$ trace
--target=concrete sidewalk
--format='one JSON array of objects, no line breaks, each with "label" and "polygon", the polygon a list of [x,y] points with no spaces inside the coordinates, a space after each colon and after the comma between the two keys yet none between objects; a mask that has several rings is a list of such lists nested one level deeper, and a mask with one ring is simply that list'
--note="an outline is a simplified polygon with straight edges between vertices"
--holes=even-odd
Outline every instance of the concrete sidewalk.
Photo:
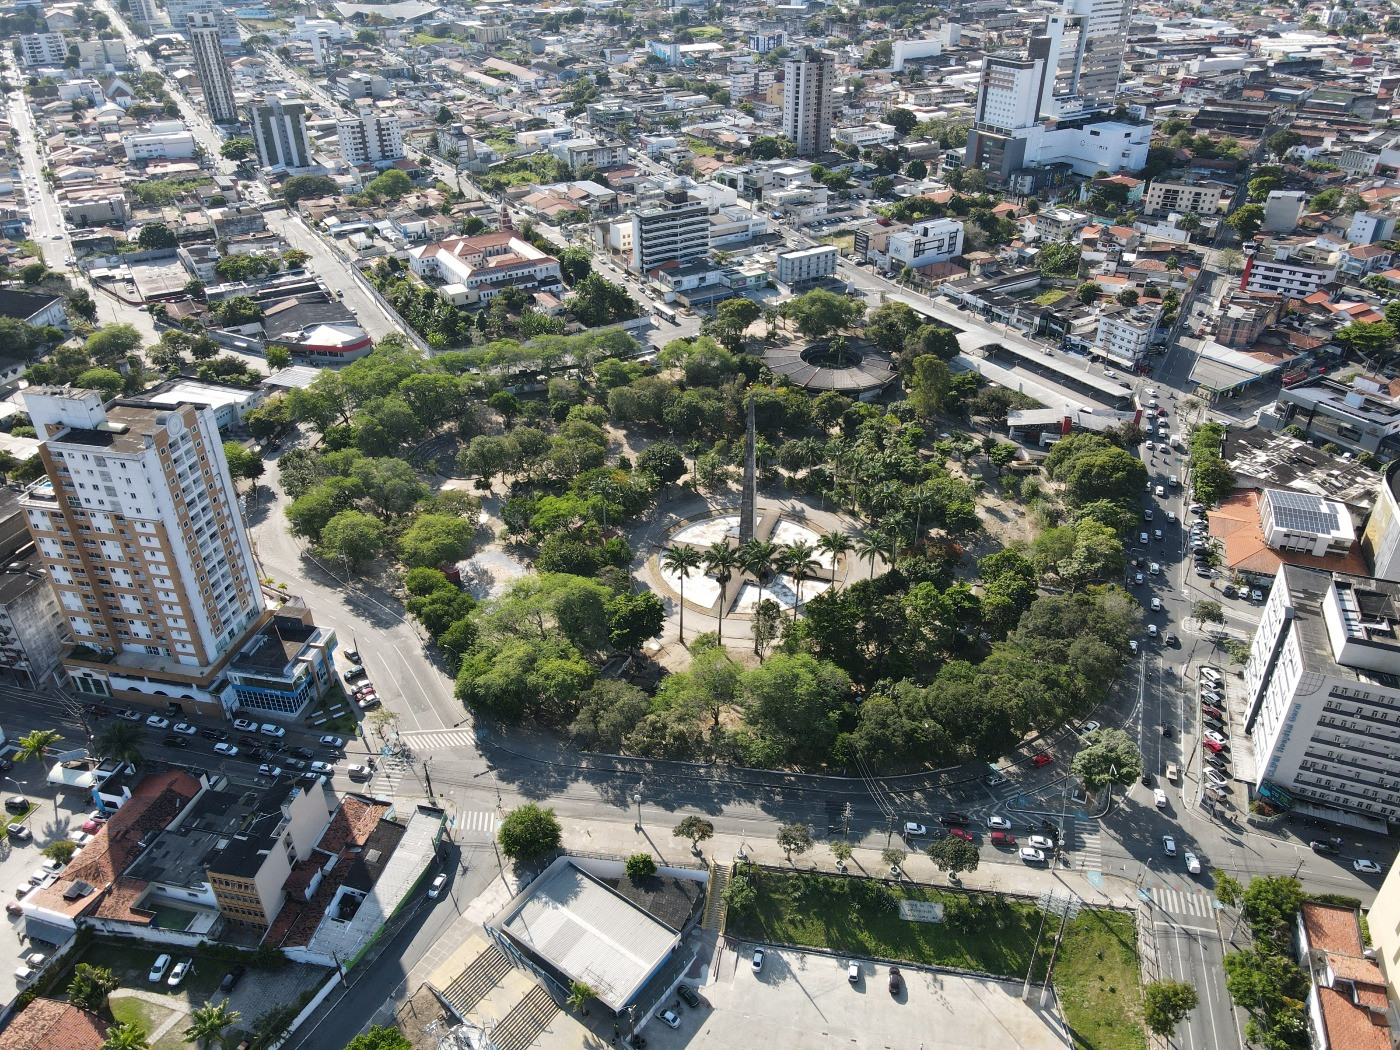
[{"label": "concrete sidewalk", "polygon": [[[622,857],[649,851],[660,865],[735,864],[741,849],[752,862],[779,867],[837,873],[837,862],[826,840],[816,840],[810,850],[789,860],[767,829],[754,838],[722,833],[700,844],[701,854],[692,854],[689,839],[673,837],[670,826],[644,824],[639,831],[617,822],[601,825],[564,827],[563,845],[567,850]],[[1136,909],[1141,902],[1136,884],[1122,876],[1093,874],[1051,865],[986,864],[973,872],[963,872],[955,881],[939,870],[919,847],[910,850],[901,867],[903,879],[908,882],[961,889],[1034,895],[1049,891],[1072,894],[1089,905]],[[879,849],[854,847],[847,873],[882,878],[890,876]],[[896,848],[908,849],[898,838]],[[989,849],[983,846],[984,859]]]}]

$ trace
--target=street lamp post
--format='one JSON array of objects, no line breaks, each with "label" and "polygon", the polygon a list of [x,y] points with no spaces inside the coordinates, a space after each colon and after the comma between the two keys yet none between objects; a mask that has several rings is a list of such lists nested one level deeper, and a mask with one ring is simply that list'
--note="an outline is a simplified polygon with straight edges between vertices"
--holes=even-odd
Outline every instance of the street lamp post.
[{"label": "street lamp post", "polygon": [[638,831],[642,831],[641,814],[642,797],[641,790],[641,785],[639,784],[632,797],[633,802],[637,805],[637,815],[634,830]]}]

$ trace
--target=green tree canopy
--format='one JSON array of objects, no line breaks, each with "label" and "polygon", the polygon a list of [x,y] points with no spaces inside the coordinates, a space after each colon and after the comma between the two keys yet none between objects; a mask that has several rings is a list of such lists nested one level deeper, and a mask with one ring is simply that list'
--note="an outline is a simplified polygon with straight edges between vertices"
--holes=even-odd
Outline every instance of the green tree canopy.
[{"label": "green tree canopy", "polygon": [[220,148],[220,156],[228,160],[241,161],[253,156],[256,150],[256,143],[252,138],[239,136],[226,139]]},{"label": "green tree canopy", "polygon": [[1073,760],[1071,772],[1080,779],[1088,790],[1095,792],[1110,784],[1129,785],[1142,775],[1143,761],[1141,751],[1125,731],[1114,729],[1100,729],[1085,736],[1083,744]]},{"label": "green tree canopy", "polygon": [[498,839],[503,853],[512,860],[526,862],[536,859],[558,848],[562,835],[562,829],[553,809],[541,807],[534,803],[526,803],[509,812],[503,819],[498,832]]}]

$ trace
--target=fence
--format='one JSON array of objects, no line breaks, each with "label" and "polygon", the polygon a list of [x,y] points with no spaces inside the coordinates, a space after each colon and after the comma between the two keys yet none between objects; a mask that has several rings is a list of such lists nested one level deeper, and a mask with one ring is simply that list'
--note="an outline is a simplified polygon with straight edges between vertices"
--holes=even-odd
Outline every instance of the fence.
[{"label": "fence", "polygon": [[291,1038],[297,1030],[322,1004],[330,994],[342,981],[341,975],[338,971],[331,974],[326,982],[289,1024],[284,1034],[275,1042],[271,1044],[269,1050],[277,1050]]}]

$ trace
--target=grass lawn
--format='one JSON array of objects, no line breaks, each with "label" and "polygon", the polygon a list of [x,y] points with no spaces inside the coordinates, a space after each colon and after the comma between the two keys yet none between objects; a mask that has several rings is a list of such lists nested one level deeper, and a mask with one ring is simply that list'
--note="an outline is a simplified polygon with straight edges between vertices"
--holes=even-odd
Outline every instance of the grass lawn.
[{"label": "grass lawn", "polygon": [[[729,911],[727,932],[742,938],[828,949],[835,952],[961,968],[1010,977],[1025,977],[1040,922],[1040,913],[1032,904],[993,894],[970,894],[917,885],[886,886],[877,880],[829,876],[802,872],[790,874],[766,871],[759,873],[756,899],[750,907]],[[941,902],[945,909],[943,923],[907,921],[898,916],[898,899]],[[1043,937],[1037,965],[1038,976],[1049,962],[1050,946]]]},{"label": "grass lawn", "polygon": [[[149,1035],[170,1018],[175,1011],[134,997],[115,996],[109,999],[110,1010],[118,1023],[136,1022],[141,1024]],[[182,1033],[188,1022],[180,1021],[151,1046],[151,1050],[178,1050],[189,1045],[184,1041]]]},{"label": "grass lawn", "polygon": [[1143,1024],[1139,964],[1133,915],[1122,912],[1084,910],[1068,925],[1054,971],[1054,983],[1077,1049],[1084,1050],[1142,1050],[1146,1044]]},{"label": "grass lawn", "polygon": [[1057,302],[1069,295],[1064,289],[1052,288],[1046,290],[1034,297],[1032,301],[1039,305],[1047,307],[1052,306]]},{"label": "grass lawn", "polygon": [[854,247],[855,233],[836,233],[821,237],[820,240],[823,243],[836,245],[841,252],[850,254],[854,251]]},{"label": "grass lawn", "polygon": [[156,984],[146,980],[150,967],[161,951],[152,948],[95,940],[73,963],[81,962],[110,968],[124,987],[144,990],[160,995],[186,995],[195,1000],[206,998],[215,992],[229,964],[180,949],[172,946],[168,951],[174,961],[193,954],[195,961],[194,970],[179,989],[171,989],[163,982]]},{"label": "grass lawn", "polygon": [[703,139],[693,136],[684,136],[683,143],[693,153],[697,155],[714,157],[720,151],[712,144]]},{"label": "grass lawn", "polygon": [[693,39],[697,42],[703,43],[723,39],[725,32],[723,28],[706,25],[705,26],[695,27],[690,29],[690,33]]}]

